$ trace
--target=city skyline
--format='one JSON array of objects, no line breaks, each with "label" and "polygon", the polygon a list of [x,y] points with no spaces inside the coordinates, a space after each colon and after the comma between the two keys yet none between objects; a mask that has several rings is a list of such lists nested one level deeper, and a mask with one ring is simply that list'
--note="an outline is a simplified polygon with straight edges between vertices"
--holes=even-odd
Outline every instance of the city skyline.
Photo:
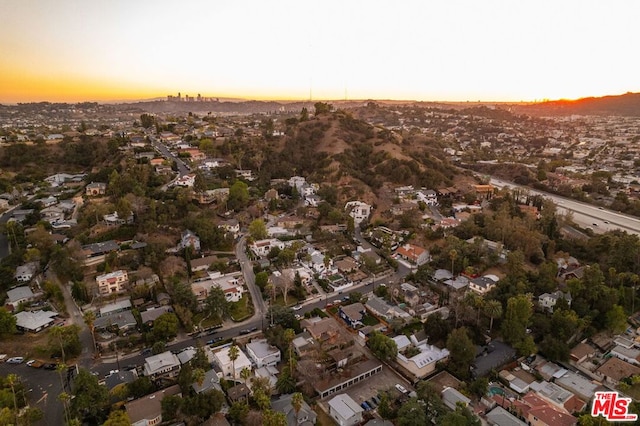
[{"label": "city skyline", "polygon": [[106,2],[4,0],[0,23],[0,44],[4,49],[0,72],[0,103],[43,101],[120,101],[166,97],[178,93],[224,98],[295,100],[322,99],[382,99],[436,101],[493,101],[512,102],[611,95],[640,91],[640,82],[635,75],[636,61],[628,47],[635,38],[634,19],[640,11],[640,4],[630,1],[601,2],[591,1],[480,1],[424,2],[353,1],[346,3],[328,1],[318,5],[293,1],[265,2],[246,0],[235,2],[188,1],[177,4],[168,1]]}]

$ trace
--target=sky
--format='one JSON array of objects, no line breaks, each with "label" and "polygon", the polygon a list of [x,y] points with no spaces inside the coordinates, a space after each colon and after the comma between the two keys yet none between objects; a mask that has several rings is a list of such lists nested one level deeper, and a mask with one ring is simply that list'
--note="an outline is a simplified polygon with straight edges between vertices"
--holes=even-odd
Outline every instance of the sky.
[{"label": "sky", "polygon": [[63,102],[149,99],[174,94],[253,99],[384,99],[438,101],[530,101],[548,99],[572,99],[640,91],[637,20],[640,15],[639,0],[392,0],[325,0],[321,1],[293,0],[0,0],[0,103],[42,101]]}]

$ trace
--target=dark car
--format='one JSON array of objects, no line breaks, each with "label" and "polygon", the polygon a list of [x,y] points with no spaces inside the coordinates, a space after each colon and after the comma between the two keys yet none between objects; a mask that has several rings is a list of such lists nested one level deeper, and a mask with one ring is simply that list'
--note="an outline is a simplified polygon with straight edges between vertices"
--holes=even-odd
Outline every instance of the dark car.
[{"label": "dark car", "polygon": [[48,364],[44,364],[43,368],[47,370],[55,370],[57,368],[57,364],[55,363],[46,363]]},{"label": "dark car", "polygon": [[221,337],[216,337],[206,342],[207,345],[211,345],[224,339]]}]

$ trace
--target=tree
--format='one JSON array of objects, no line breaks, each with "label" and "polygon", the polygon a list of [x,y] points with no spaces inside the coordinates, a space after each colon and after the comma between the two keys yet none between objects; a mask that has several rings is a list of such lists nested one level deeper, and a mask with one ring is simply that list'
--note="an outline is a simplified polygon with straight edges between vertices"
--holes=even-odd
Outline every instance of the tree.
[{"label": "tree", "polygon": [[264,292],[265,289],[268,283],[268,273],[265,271],[259,271],[255,276],[255,284]]},{"label": "tree", "polygon": [[53,327],[49,329],[49,341],[50,349],[53,353],[62,357],[63,363],[66,362],[67,357],[73,357],[79,355],[82,349],[79,335],[80,327],[74,324],[66,327]]},{"label": "tree", "polygon": [[452,331],[447,340],[447,348],[450,354],[448,367],[453,374],[463,379],[467,379],[470,374],[470,367],[475,358],[475,346],[469,337],[466,328],[462,327]]},{"label": "tree", "polygon": [[163,421],[170,421],[176,419],[178,414],[182,407],[183,402],[183,398],[177,395],[168,395],[161,399],[161,412]]},{"label": "tree", "polygon": [[93,345],[93,350],[94,352],[96,348],[95,333],[94,325],[95,319],[95,313],[92,311],[86,311],[83,316],[84,321],[87,326],[88,327],[92,337]]},{"label": "tree", "polygon": [[506,342],[514,346],[524,340],[529,322],[532,313],[533,305],[531,301],[531,294],[521,294],[510,298],[507,300],[507,308],[505,314],[505,318],[502,324],[502,334]]},{"label": "tree", "polygon": [[7,376],[7,382],[11,388],[13,400],[14,409],[16,424],[19,422],[17,420],[19,415],[16,395],[16,390],[15,388],[19,381],[19,379],[17,375],[12,373]]},{"label": "tree", "polygon": [[485,313],[490,319],[490,331],[492,330],[493,324],[494,319],[501,317],[502,313],[502,304],[497,300],[489,300],[485,302],[483,309]]},{"label": "tree", "polygon": [[238,180],[230,187],[229,194],[227,201],[227,205],[229,209],[233,210],[238,211],[245,207],[248,203],[249,199],[249,193],[247,184],[243,182]]},{"label": "tree", "polygon": [[251,370],[247,367],[245,367],[241,370],[240,375],[241,378],[244,382],[246,386],[248,381],[248,380],[251,376]]},{"label": "tree", "polygon": [[103,425],[104,426],[129,426],[131,423],[128,414],[123,410],[113,410]]},{"label": "tree", "polygon": [[284,413],[275,411],[268,409],[263,412],[262,418],[263,422],[263,426],[287,426],[287,419]]},{"label": "tree", "polygon": [[451,273],[455,276],[454,268],[455,264],[455,260],[456,260],[458,256],[458,252],[454,249],[453,249],[449,251],[449,256],[451,260]]},{"label": "tree", "polygon": [[427,418],[426,414],[425,409],[416,398],[412,398],[404,404],[402,406],[398,411],[397,425],[404,426],[427,425]]},{"label": "tree", "polygon": [[266,239],[268,236],[267,230],[265,222],[261,219],[256,219],[251,222],[249,226],[248,231],[251,237],[254,241],[259,240]]},{"label": "tree", "polygon": [[298,420],[298,416],[299,412],[302,407],[304,400],[303,395],[299,392],[297,392],[292,395],[291,399],[291,403],[293,408],[296,415],[296,420]]},{"label": "tree", "polygon": [[230,347],[228,352],[229,358],[232,362],[232,367],[233,377],[234,381],[236,377],[235,362],[239,356],[239,348],[235,344]]},{"label": "tree", "polygon": [[2,307],[0,310],[0,337],[7,335],[14,334],[16,331],[16,320],[15,316],[11,314],[8,310]]},{"label": "tree", "polygon": [[627,316],[622,306],[618,305],[614,305],[611,310],[606,313],[606,319],[605,323],[608,330],[614,335],[619,334],[625,331],[627,327]]},{"label": "tree", "polygon": [[330,113],[333,109],[333,105],[332,105],[328,103],[320,102],[316,102],[314,105],[315,111],[315,115],[317,116],[321,114]]},{"label": "tree", "polygon": [[143,396],[155,392],[155,387],[150,378],[146,376],[142,376],[131,382],[127,384],[127,393],[131,396],[135,398],[139,398]]},{"label": "tree", "polygon": [[85,369],[81,369],[75,378],[73,384],[73,391],[74,397],[71,401],[71,412],[75,415],[91,423],[96,423],[101,424],[105,419],[109,402],[109,393],[106,387],[98,384],[98,378]]},{"label": "tree", "polygon": [[447,337],[451,330],[451,325],[444,319],[442,317],[440,313],[435,313],[428,316],[424,326],[425,334],[430,338],[430,342],[436,343],[441,342],[445,342]]},{"label": "tree", "polygon": [[161,341],[168,341],[177,336],[178,328],[179,321],[177,316],[174,313],[168,312],[161,315],[154,321],[152,333],[153,333],[154,339]]},{"label": "tree", "polygon": [[374,354],[376,356],[382,360],[393,360],[397,355],[398,350],[395,341],[387,336],[375,330],[370,336],[368,343],[369,347]]},{"label": "tree", "polygon": [[480,426],[481,424],[480,420],[466,407],[461,405],[457,405],[455,411],[449,412],[444,416],[442,418],[440,424],[447,426]]},{"label": "tree", "polygon": [[474,380],[471,383],[469,390],[475,395],[479,398],[481,398],[487,393],[489,380],[485,377],[479,377]]},{"label": "tree", "polygon": [[223,290],[219,287],[212,287],[209,291],[204,303],[204,308],[205,312],[209,315],[216,316],[222,320],[229,317],[230,311],[230,305],[226,298]]}]

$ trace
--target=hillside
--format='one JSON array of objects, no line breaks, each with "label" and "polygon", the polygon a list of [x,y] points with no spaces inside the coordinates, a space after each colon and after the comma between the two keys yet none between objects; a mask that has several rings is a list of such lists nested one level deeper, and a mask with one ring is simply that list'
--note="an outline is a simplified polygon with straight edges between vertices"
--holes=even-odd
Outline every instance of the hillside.
[{"label": "hillside", "polygon": [[557,115],[588,115],[619,116],[640,116],[640,93],[628,93],[621,95],[598,97],[591,97],[574,100],[557,100],[528,105],[523,105],[513,106],[514,111],[531,115],[544,115],[548,116]]},{"label": "hillside", "polygon": [[263,165],[262,171],[272,178],[285,178],[295,174],[307,175],[310,181],[329,184],[338,188],[341,200],[359,198],[375,204],[383,184],[405,185],[409,184],[419,187],[436,188],[450,185],[457,171],[442,155],[442,146],[419,134],[402,134],[376,127],[356,118],[350,112],[340,111],[325,113],[306,121],[300,122],[289,128],[283,143],[269,155],[273,160]]}]

